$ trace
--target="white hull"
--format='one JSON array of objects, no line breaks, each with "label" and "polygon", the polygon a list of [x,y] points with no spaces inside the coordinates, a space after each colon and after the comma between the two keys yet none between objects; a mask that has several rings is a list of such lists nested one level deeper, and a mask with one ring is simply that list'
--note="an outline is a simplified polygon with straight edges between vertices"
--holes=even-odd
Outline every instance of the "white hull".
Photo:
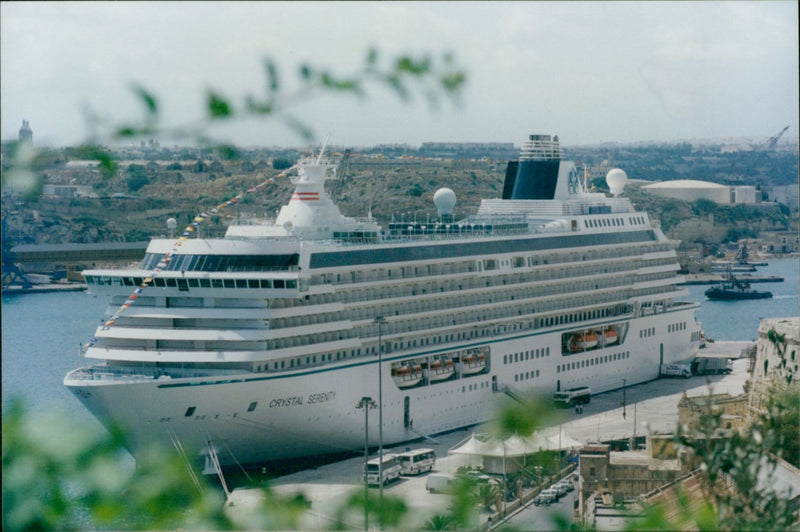
[{"label": "white hull", "polygon": [[[251,380],[221,384],[198,383],[199,379],[168,380],[137,383],[104,383],[100,381],[67,382],[86,407],[105,423],[110,411],[117,421],[130,428],[130,448],[135,457],[155,439],[170,447],[174,437],[185,447],[202,453],[207,441],[211,441],[222,465],[262,462],[302,456],[358,451],[364,444],[364,413],[354,407],[365,396],[378,398],[378,357],[278,375],[252,375]],[[578,354],[560,355],[559,341],[563,328],[472,345],[491,345],[490,372],[403,390],[398,388],[390,376],[390,363],[401,357],[388,355],[383,361],[383,433],[385,446],[418,438],[418,433],[430,435],[476,424],[491,418],[500,402],[508,399],[501,391],[504,387],[549,398],[557,390],[590,384],[593,394],[623,387],[622,374],[629,385],[657,379],[660,365],[688,357],[689,333],[640,339],[637,331],[657,326],[663,330],[664,314],[633,319],[625,343]],[[630,357],[561,374],[555,367],[565,361],[575,362],[587,361],[614,352],[628,352]],[[502,364],[503,355],[536,348],[550,348],[551,356],[522,363]],[[671,320],[693,320],[694,307],[667,314]],[[377,415],[370,415],[370,445],[378,445]],[[538,370],[539,376],[518,381],[514,378]],[[405,397],[409,398],[408,413],[405,409]],[[189,407],[195,408],[190,416],[185,415]],[[247,412],[253,402],[257,403],[253,411]]]}]

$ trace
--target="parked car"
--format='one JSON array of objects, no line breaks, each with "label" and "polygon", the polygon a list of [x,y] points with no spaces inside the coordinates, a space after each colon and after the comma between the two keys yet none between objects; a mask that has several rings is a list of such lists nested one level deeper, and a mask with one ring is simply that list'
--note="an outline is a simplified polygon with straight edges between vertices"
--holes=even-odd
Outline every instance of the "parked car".
[{"label": "parked car", "polygon": [[558,492],[559,497],[562,497],[567,494],[568,490],[566,486],[562,483],[561,482],[557,482],[551,486],[551,490],[552,489]]},{"label": "parked car", "polygon": [[563,479],[556,484],[556,486],[561,486],[564,488],[565,492],[570,492],[574,490],[574,487],[573,482],[567,479]]},{"label": "parked car", "polygon": [[539,493],[534,499],[534,503],[537,505],[548,505],[558,500],[557,497],[557,492],[549,488]]},{"label": "parked car", "polygon": [[549,496],[549,494],[540,493],[534,497],[533,501],[536,506],[543,505],[549,505],[552,501],[552,500]]},{"label": "parked car", "polygon": [[541,492],[541,494],[547,494],[547,496],[551,498],[551,502],[557,502],[560,498],[561,497],[557,489],[550,487]]}]

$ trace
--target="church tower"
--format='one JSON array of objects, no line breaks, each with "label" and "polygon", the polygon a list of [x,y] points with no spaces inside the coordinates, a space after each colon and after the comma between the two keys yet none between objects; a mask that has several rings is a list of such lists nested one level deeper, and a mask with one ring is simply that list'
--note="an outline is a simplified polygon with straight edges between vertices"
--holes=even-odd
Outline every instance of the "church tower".
[{"label": "church tower", "polygon": [[19,131],[19,142],[21,143],[25,142],[33,144],[33,133],[31,129],[27,120],[23,120],[23,124]]}]

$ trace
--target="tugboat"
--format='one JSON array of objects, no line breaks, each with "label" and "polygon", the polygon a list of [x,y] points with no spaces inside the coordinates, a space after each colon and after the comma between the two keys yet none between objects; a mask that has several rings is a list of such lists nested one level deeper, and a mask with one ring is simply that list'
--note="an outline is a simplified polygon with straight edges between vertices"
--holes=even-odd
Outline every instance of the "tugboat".
[{"label": "tugboat", "polygon": [[712,287],[705,291],[705,296],[712,300],[736,300],[759,299],[772,298],[772,293],[768,291],[758,291],[751,289],[749,283],[743,282],[737,279],[729,273],[728,278],[721,283]]}]

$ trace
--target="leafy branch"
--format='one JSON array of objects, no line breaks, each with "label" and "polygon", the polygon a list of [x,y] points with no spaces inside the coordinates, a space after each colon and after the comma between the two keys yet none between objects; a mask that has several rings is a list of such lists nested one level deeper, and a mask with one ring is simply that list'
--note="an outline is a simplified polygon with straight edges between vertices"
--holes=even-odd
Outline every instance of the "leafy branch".
[{"label": "leafy branch", "polygon": [[251,118],[274,119],[303,139],[310,140],[315,134],[311,126],[293,114],[291,110],[323,94],[338,94],[365,98],[373,85],[386,87],[402,101],[410,102],[416,92],[423,94],[432,108],[437,108],[445,97],[458,106],[466,78],[465,72],[457,66],[451,54],[445,54],[438,61],[428,55],[418,58],[402,55],[383,62],[377,49],[373,48],[368,51],[362,65],[350,75],[339,75],[326,68],[303,64],[298,69],[295,87],[289,88],[276,62],[270,58],[264,59],[263,66],[265,79],[264,90],[259,94],[248,94],[239,102],[213,89],[206,90],[204,115],[185,124],[171,127],[162,125],[160,121],[160,104],[157,96],[151,91],[139,85],[133,84],[130,88],[142,104],[143,116],[136,121],[122,124],[107,123],[96,115],[87,115],[93,131],[91,144],[97,144],[98,139],[125,139],[155,136],[180,140],[191,140],[199,144],[225,145],[213,142],[205,133],[212,125]]}]

